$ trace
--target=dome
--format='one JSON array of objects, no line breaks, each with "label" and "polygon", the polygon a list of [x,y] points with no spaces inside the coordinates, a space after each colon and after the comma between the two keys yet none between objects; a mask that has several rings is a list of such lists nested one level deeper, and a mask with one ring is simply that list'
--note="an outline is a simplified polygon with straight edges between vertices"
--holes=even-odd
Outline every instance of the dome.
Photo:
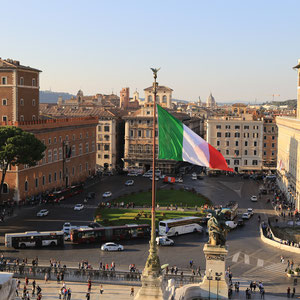
[{"label": "dome", "polygon": [[211,92],[207,100],[207,107],[214,107],[216,104],[215,99],[212,95],[212,94]]}]

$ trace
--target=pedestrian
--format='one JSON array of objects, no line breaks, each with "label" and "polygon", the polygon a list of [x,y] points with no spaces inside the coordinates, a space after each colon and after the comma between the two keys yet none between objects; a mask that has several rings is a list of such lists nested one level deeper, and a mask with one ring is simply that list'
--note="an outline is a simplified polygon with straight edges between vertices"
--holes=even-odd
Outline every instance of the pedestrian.
[{"label": "pedestrian", "polygon": [[91,293],[87,292],[86,297],[87,300],[90,300],[90,294]]},{"label": "pedestrian", "polygon": [[194,267],[193,266],[193,260],[190,260],[189,265],[190,263],[190,268]]},{"label": "pedestrian", "polygon": [[25,278],[25,285],[27,286],[29,284],[29,280],[27,276]]},{"label": "pedestrian", "polygon": [[90,292],[91,291],[92,283],[90,278],[88,281],[88,292]]},{"label": "pedestrian", "polygon": [[294,298],[296,291],[295,287],[293,287],[292,294],[292,298]]},{"label": "pedestrian", "polygon": [[103,286],[104,285],[100,285],[100,294],[102,295],[104,291]]},{"label": "pedestrian", "polygon": [[67,300],[71,300],[71,290],[72,289],[68,288],[67,293]]},{"label": "pedestrian", "polygon": [[18,297],[19,296],[18,289],[17,287],[16,289],[16,296]]},{"label": "pedestrian", "polygon": [[57,277],[57,283],[61,282],[60,281],[60,274],[58,272]]},{"label": "pedestrian", "polygon": [[290,287],[288,287],[287,290],[287,297],[290,298]]},{"label": "pedestrian", "polygon": [[40,294],[42,290],[38,284],[37,289],[37,295],[39,295]]},{"label": "pedestrian", "polygon": [[47,284],[48,280],[48,273],[46,273],[44,278],[45,280],[45,284]]},{"label": "pedestrian", "polygon": [[35,286],[32,285],[32,297],[36,296],[35,295]]},{"label": "pedestrian", "polygon": [[261,288],[260,293],[261,299],[265,299],[264,298],[265,291],[264,288]]},{"label": "pedestrian", "polygon": [[26,300],[30,300],[29,291],[27,289],[26,294]]},{"label": "pedestrian", "polygon": [[134,296],[134,287],[131,288],[130,296]]},{"label": "pedestrian", "polygon": [[62,294],[62,290],[63,289],[59,288],[58,295],[58,299],[61,299]]}]

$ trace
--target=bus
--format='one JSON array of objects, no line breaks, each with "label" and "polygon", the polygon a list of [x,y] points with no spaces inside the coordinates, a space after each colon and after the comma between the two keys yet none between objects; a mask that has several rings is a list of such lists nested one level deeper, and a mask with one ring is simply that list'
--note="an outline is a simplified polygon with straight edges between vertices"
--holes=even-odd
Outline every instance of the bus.
[{"label": "bus", "polygon": [[55,246],[64,246],[64,232],[62,231],[58,231],[40,232],[34,231],[32,232],[5,234],[5,247],[21,248],[23,249],[29,247],[34,247]]},{"label": "bus", "polygon": [[107,242],[123,240],[128,239],[139,238],[150,237],[150,225],[146,224],[126,224],[128,225],[107,227],[91,228],[87,229],[83,228],[73,229],[71,231],[71,242],[78,244],[86,243],[86,244],[98,242]]},{"label": "bus", "polygon": [[225,213],[224,213],[226,220],[234,220],[237,215],[238,211],[238,203],[234,201],[231,201],[225,205],[226,206],[221,209],[224,210]]},{"label": "bus", "polygon": [[202,218],[198,217],[190,216],[192,217],[184,217],[165,220],[159,222],[159,235],[164,236],[177,236],[181,234],[183,234],[195,232],[203,232],[203,227],[199,224],[203,222]]}]

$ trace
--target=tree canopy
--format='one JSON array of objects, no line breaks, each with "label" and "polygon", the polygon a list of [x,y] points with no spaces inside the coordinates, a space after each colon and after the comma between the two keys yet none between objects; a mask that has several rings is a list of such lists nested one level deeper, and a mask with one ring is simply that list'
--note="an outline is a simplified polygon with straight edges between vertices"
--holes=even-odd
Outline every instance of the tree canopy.
[{"label": "tree canopy", "polygon": [[37,162],[43,158],[43,153],[47,147],[31,133],[24,131],[20,128],[12,126],[4,126],[0,128],[0,164],[2,171],[2,176],[0,188],[0,192],[2,189],[7,169],[9,165],[17,166],[22,164],[23,165],[34,166]]}]

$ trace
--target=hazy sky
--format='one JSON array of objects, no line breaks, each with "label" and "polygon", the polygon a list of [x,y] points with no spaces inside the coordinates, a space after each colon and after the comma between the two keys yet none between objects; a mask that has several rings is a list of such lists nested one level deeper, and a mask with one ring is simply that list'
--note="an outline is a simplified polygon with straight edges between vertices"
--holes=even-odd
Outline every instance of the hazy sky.
[{"label": "hazy sky", "polygon": [[75,93],[80,89],[86,94],[119,92],[122,87],[129,86],[132,94],[136,88],[144,98],[143,88],[152,85],[152,74],[149,67],[161,67],[158,80],[161,85],[169,86],[174,90],[173,97],[178,99],[195,100],[200,96],[205,101],[211,90],[218,102],[233,101],[255,101],[272,100],[272,94],[280,94],[275,100],[280,100],[296,98],[296,71],[292,70],[300,56],[300,1],[278,0],[213,0],[207,1],[129,0],[117,1],[113,0],[99,1],[54,0],[32,1],[0,0],[0,16],[2,27],[0,38],[0,57],[20,60],[22,64],[41,69],[41,88]]}]

